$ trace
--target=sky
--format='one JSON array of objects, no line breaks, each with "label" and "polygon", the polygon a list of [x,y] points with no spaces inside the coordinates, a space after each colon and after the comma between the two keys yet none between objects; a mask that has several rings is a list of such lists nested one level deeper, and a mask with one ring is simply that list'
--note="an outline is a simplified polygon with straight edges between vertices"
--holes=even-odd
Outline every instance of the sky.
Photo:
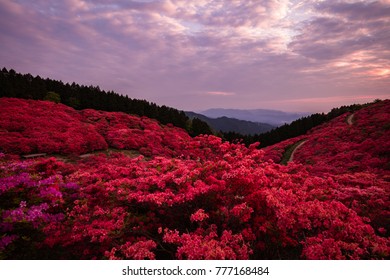
[{"label": "sky", "polygon": [[340,0],[328,1],[310,0],[306,1],[290,0],[116,0],[0,0],[0,66],[22,73],[29,73],[67,82],[98,86],[102,89],[184,110],[200,111],[210,108],[275,109],[293,112],[326,112],[337,106],[369,102],[375,99],[386,99],[390,97],[390,0],[374,1],[360,1]]}]

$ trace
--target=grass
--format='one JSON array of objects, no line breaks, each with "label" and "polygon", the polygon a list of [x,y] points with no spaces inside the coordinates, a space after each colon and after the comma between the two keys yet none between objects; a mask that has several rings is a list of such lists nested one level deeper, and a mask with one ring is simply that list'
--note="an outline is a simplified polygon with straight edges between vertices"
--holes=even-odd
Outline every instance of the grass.
[{"label": "grass", "polygon": [[287,146],[285,150],[281,159],[280,164],[285,165],[287,165],[288,162],[291,157],[292,154],[296,148],[298,146],[303,142],[306,140],[304,139],[301,140],[291,145]]}]

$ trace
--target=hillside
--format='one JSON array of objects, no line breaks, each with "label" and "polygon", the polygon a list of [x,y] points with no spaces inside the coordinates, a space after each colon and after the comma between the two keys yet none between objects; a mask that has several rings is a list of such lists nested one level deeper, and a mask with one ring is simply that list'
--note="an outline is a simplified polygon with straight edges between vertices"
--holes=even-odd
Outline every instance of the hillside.
[{"label": "hillside", "polygon": [[[349,167],[333,173],[330,168],[316,170],[316,159],[324,156],[315,150],[310,153],[316,156],[311,165],[299,152],[304,150],[310,139],[296,152],[296,158],[305,164],[293,162],[283,166],[274,162],[287,143],[264,150],[257,149],[255,144],[248,146],[224,142],[220,138],[210,135],[190,137],[185,130],[147,118],[123,113],[98,111],[89,109],[78,111],[64,105],[46,101],[25,100],[13,98],[0,98],[0,259],[378,259],[389,258],[390,252],[388,199],[389,195],[388,169],[376,162],[362,167],[357,172]],[[369,151],[376,159],[376,153],[388,152],[388,125],[389,101],[376,103],[367,114],[356,112],[350,126],[344,117],[327,124],[310,135],[319,135],[339,124],[340,135],[344,135],[344,130],[360,125],[358,138],[377,146]],[[26,159],[32,153],[41,153],[38,158]],[[340,162],[351,157],[338,157]]]},{"label": "hillside", "polygon": [[232,132],[223,133],[223,138],[231,142],[241,142],[246,144],[247,146],[256,142],[260,142],[260,147],[262,148],[270,146],[292,138],[304,135],[312,129],[333,119],[346,113],[351,113],[370,105],[370,103],[365,104],[355,104],[334,108],[327,113],[317,113],[304,117],[298,119],[290,123],[279,126],[267,132],[254,135],[243,135],[238,133]]},{"label": "hillside", "polygon": [[193,118],[197,118],[205,122],[212,128],[216,131],[223,132],[233,132],[238,133],[242,135],[251,135],[263,133],[269,131],[275,127],[271,125],[264,123],[254,122],[225,117],[211,118],[204,116],[204,115],[192,112],[185,112],[188,117],[192,119]]},{"label": "hillside", "polygon": [[277,144],[265,148],[266,156],[271,158],[276,162],[280,162],[284,153],[290,146],[303,140],[305,141],[304,146],[295,152],[294,161],[310,167],[311,172],[315,172],[316,175],[331,173],[363,172],[367,171],[371,173],[380,174],[390,170],[389,160],[390,144],[390,100],[376,102],[353,113],[346,113],[312,129],[306,134],[283,141]]},{"label": "hillside", "polygon": [[170,125],[163,125],[154,120],[144,117],[140,117],[119,112],[105,112],[88,109],[79,111],[61,104],[45,101],[24,100],[11,98],[2,98],[0,102],[0,121],[1,151],[8,153],[26,154],[35,153],[42,153],[68,155],[78,155],[100,150],[105,150],[109,148],[136,150],[147,156],[158,155],[176,156],[185,151],[186,144],[191,138],[184,130]]},{"label": "hillside", "polygon": [[390,226],[390,99],[381,102],[377,102],[352,114],[348,113],[342,115],[329,122],[315,128],[305,135],[290,139],[266,148],[265,158],[269,158],[277,162],[286,162],[294,149],[293,163],[301,164],[313,175],[329,179],[342,184],[342,188],[328,188],[328,195],[336,197],[358,213],[366,215],[370,218],[372,224],[377,224],[377,228],[381,227],[389,232]]},{"label": "hillside", "polygon": [[144,116],[157,120],[163,124],[172,124],[176,126],[187,130],[191,135],[206,134],[211,133],[206,123],[199,120],[195,126],[195,128],[184,112],[164,105],[160,106],[145,100],[133,99],[126,95],[121,95],[112,91],[107,92],[99,88],[99,86],[88,86],[76,84],[75,82],[70,83],[66,83],[48,78],[44,79],[39,76],[34,76],[29,73],[25,74],[18,73],[12,69],[8,70],[4,67],[0,72],[0,97],[11,97],[38,100],[49,100],[64,104],[75,109],[91,109],[108,111],[113,112],[122,112]]},{"label": "hillside", "polygon": [[[44,79],[39,76],[34,76],[30,74],[21,74],[12,69],[8,70],[4,67],[0,72],[0,97],[12,97],[37,100],[49,100],[64,104],[75,109],[91,109],[115,112],[122,112],[146,117],[158,120],[162,124],[172,124],[177,127],[185,129],[191,136],[195,136],[203,134],[213,134],[212,130],[206,122],[202,120],[201,116],[194,119],[189,119],[184,112],[176,109],[165,106],[159,106],[146,100],[132,99],[125,95],[121,95],[112,91],[107,92],[99,88],[99,86],[87,86],[74,83],[66,83],[48,78]],[[304,134],[310,129],[329,120],[347,111],[353,111],[360,107],[360,105],[337,107],[327,114],[315,114],[301,118],[290,123],[275,128],[270,131],[257,134],[246,134],[255,127],[255,131],[259,128],[257,124],[248,123],[244,121],[237,121],[229,119],[224,119],[216,120],[216,126],[229,132],[219,132],[223,139],[232,142],[241,141],[248,146],[255,142],[260,142],[260,147],[265,147],[296,136]],[[286,119],[285,112],[270,110],[256,110],[251,112],[243,110],[245,114],[255,114],[259,112],[271,118],[271,122],[281,116]],[[244,134],[233,131],[245,129]],[[294,113],[293,118],[298,117]],[[218,131],[218,129],[214,129],[214,133]]]},{"label": "hillside", "polygon": [[304,164],[311,166],[311,170],[316,174],[329,173],[339,174],[350,173],[367,172],[373,174],[383,175],[383,178],[390,181],[390,99],[382,102],[378,102],[366,108],[364,108],[352,114],[348,114],[338,117],[333,121],[313,130],[310,134],[303,148],[296,153],[295,161]]}]

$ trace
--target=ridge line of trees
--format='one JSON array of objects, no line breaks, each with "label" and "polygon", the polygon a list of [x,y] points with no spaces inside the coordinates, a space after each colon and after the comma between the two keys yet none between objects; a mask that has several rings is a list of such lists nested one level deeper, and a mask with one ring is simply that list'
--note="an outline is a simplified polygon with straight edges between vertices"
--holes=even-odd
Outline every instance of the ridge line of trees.
[{"label": "ridge line of trees", "polygon": [[[26,74],[21,74],[12,69],[8,70],[4,67],[0,73],[0,97],[10,97],[39,100],[50,100],[67,105],[76,109],[92,109],[112,112],[117,111],[147,117],[158,120],[162,124],[170,124],[184,129],[192,136],[196,136],[202,134],[215,134],[225,140],[231,142],[241,142],[248,146],[255,142],[260,142],[259,148],[269,146],[290,138],[305,134],[311,129],[347,112],[354,112],[370,104],[355,104],[332,109],[328,114],[318,113],[293,121],[292,123],[283,125],[265,133],[253,135],[244,135],[234,132],[222,132],[214,133],[208,124],[199,118],[190,119],[184,112],[164,105],[160,106],[154,103],[145,100],[135,99],[114,92],[101,90],[98,86],[92,86],[79,85],[74,82],[70,84],[48,78],[44,79],[39,76],[34,77],[30,73]],[[57,92],[58,96],[52,95]]]},{"label": "ridge line of trees", "polygon": [[[241,142],[248,146],[249,145],[256,142],[260,142],[259,148],[263,148],[280,142],[285,140],[305,134],[313,128],[331,120],[339,116],[348,112],[353,113],[373,103],[365,104],[356,104],[334,108],[328,113],[317,113],[295,120],[289,124],[285,124],[262,134],[250,135],[243,135],[233,132],[228,132],[223,134],[224,139],[230,142]],[[373,104],[377,102],[381,100],[375,100]]]},{"label": "ridge line of trees", "polygon": [[[164,125],[169,124],[185,129],[190,135],[195,136],[201,134],[212,134],[210,127],[206,123],[199,119],[195,120],[190,120],[184,112],[164,105],[160,106],[154,103],[138,99],[133,99],[125,95],[119,94],[113,91],[105,91],[100,89],[99,86],[92,86],[79,85],[74,82],[70,84],[60,81],[47,78],[41,78],[39,75],[35,77],[30,74],[21,74],[12,69],[8,70],[4,67],[0,73],[0,97],[10,97],[39,100],[49,100],[66,105],[78,110],[85,109],[92,109],[112,112],[117,111],[141,116],[145,116],[157,120]],[[59,94],[56,96],[52,93]]]}]

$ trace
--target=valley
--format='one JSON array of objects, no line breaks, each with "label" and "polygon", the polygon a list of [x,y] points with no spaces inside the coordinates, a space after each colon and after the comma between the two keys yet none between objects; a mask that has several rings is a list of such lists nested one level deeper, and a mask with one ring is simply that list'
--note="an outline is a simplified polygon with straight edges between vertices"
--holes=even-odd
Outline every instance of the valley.
[{"label": "valley", "polygon": [[[390,100],[374,102],[355,112],[351,125],[349,112],[312,129],[307,133],[261,149],[256,142],[246,146],[240,143],[231,143],[213,135],[190,136],[186,130],[145,117],[118,112],[109,112],[91,109],[77,110],[55,102],[13,98],[0,98],[0,259],[385,259],[389,257],[390,240],[389,236],[390,212],[389,135]],[[279,164],[287,149],[298,142],[303,146],[293,151],[293,160],[284,164]],[[42,155],[29,158],[32,153]]]}]

